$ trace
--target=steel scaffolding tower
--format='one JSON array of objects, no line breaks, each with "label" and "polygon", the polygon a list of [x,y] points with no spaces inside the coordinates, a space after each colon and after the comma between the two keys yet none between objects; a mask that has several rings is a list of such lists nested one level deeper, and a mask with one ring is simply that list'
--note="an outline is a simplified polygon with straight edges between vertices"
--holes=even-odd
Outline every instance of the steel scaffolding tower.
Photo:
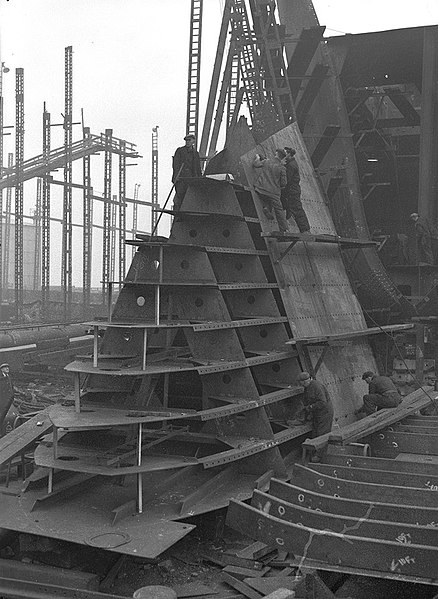
[{"label": "steel scaffolding tower", "polygon": [[[41,286],[42,308],[43,317],[47,318],[49,314],[50,282],[50,174],[48,173],[43,177],[42,200],[42,249],[41,272]],[[50,114],[46,109],[46,105],[44,102],[43,119],[43,156],[44,160],[48,165],[51,145],[51,119]]]},{"label": "steel scaffolding tower", "polygon": [[64,140],[65,154],[67,159],[64,167],[63,214],[62,245],[62,286],[64,298],[64,318],[67,320],[71,318],[72,290],[72,161],[71,157],[72,137],[72,81],[73,77],[72,54],[72,47],[70,46],[65,48],[65,103],[64,126]]},{"label": "steel scaffolding tower", "polygon": [[117,208],[117,195],[113,193],[112,197],[112,201],[110,205],[110,225],[109,229],[110,247],[110,257],[109,278],[110,282],[115,280],[115,263],[116,241],[116,230]]},{"label": "steel scaffolding tower", "polygon": [[[136,183],[134,187],[134,196],[133,213],[132,230],[132,234],[133,238],[135,238],[138,230],[138,197],[140,184]],[[132,248],[132,255],[133,257],[136,251],[136,247],[134,245]]]},{"label": "steel scaffolding tower", "polygon": [[105,144],[104,167],[104,200],[103,223],[103,240],[102,273],[102,292],[103,300],[105,303],[109,287],[110,277],[110,236],[109,231],[110,227],[111,207],[112,159],[111,144],[112,146],[112,129],[105,129]]},{"label": "steel scaffolding tower", "polygon": [[126,270],[126,247],[125,243],[126,239],[126,152],[125,154],[126,143],[122,140],[120,140],[119,145],[120,149],[119,160],[119,249],[119,281],[124,281]]},{"label": "steel scaffolding tower", "polygon": [[[91,184],[91,155],[89,154],[84,156],[83,161],[83,304],[84,314],[86,314],[91,302],[91,276],[92,254],[92,237],[93,215],[93,204],[92,200],[93,190]],[[84,126],[83,135],[85,139],[90,139],[90,128]]]},{"label": "steel scaffolding tower", "polygon": [[199,117],[199,96],[200,80],[201,58],[202,24],[203,0],[191,0],[191,12],[189,53],[188,78],[187,110],[186,125],[186,132],[194,134],[197,138]]},{"label": "steel scaffolding tower", "polygon": [[16,68],[16,111],[15,134],[15,147],[16,175],[18,183],[15,188],[15,316],[18,322],[22,321],[24,312],[23,299],[23,183],[20,178],[24,160],[24,70],[21,68]]},{"label": "steel scaffolding tower", "polygon": [[41,271],[41,236],[42,214],[42,179],[38,177],[37,181],[36,204],[34,217],[35,235],[34,267],[33,278],[33,289],[37,290],[39,286]]},{"label": "steel scaffolding tower", "polygon": [[[6,193],[5,222],[3,254],[3,262],[4,266],[3,271],[3,288],[8,290],[9,284],[9,273],[10,251],[11,214],[12,210],[12,188],[8,186]],[[8,153],[8,168],[11,169],[13,165],[13,160],[14,156],[13,153]]]},{"label": "steel scaffolding tower", "polygon": [[158,210],[159,206],[158,201],[158,125],[152,129],[152,160],[151,189],[151,199],[152,203],[151,216],[151,232],[155,231],[157,227],[158,221]]}]

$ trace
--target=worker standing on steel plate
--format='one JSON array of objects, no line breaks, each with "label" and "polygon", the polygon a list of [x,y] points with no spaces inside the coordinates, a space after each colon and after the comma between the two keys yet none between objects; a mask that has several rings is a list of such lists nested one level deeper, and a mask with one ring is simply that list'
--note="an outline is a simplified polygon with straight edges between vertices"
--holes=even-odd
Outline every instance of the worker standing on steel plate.
[{"label": "worker standing on steel plate", "polygon": [[286,219],[288,220],[293,217],[299,229],[300,233],[306,233],[310,231],[310,225],[302,205],[301,198],[300,176],[298,164],[295,158],[296,150],[290,147],[285,147],[286,156],[284,162],[286,168],[287,182],[286,187],[282,189],[281,195],[281,199],[283,207],[286,212]]},{"label": "worker standing on steel plate", "polygon": [[[304,387],[303,402],[303,409],[296,420],[288,421],[288,425],[293,425],[304,424],[306,420],[312,421],[313,431],[313,437],[318,437],[331,431],[334,413],[332,403],[328,392],[326,388],[323,384],[316,380],[307,372],[301,372],[297,379],[298,384]],[[321,462],[325,455],[327,450],[327,443],[323,448],[317,449],[315,454],[311,459],[312,462]]]},{"label": "worker standing on steel plate", "polygon": [[14,397],[13,386],[9,374],[10,370],[9,365],[10,364],[4,363],[0,365],[0,430],[1,430],[6,416],[13,402]]},{"label": "worker standing on steel plate", "polygon": [[286,170],[282,162],[286,158],[286,153],[281,149],[276,149],[275,158],[271,159],[264,158],[260,154],[256,154],[252,165],[254,169],[259,169],[254,182],[254,188],[262,203],[262,208],[265,215],[269,220],[277,219],[280,234],[287,232],[289,228],[281,202],[281,190],[286,186],[287,182]]},{"label": "worker standing on steel plate", "polygon": [[355,413],[359,415],[362,413],[369,415],[383,408],[392,408],[396,407],[401,403],[402,399],[397,390],[392,380],[386,376],[377,375],[371,371],[365,371],[361,378],[368,383],[369,389],[369,393],[363,396],[363,406]]},{"label": "worker standing on steel plate", "polygon": [[195,135],[189,134],[184,137],[185,145],[176,149],[172,162],[173,170],[172,182],[174,183],[176,193],[174,201],[174,210],[180,210],[182,201],[188,188],[188,183],[181,179],[202,176],[201,164],[199,154],[195,148]]}]

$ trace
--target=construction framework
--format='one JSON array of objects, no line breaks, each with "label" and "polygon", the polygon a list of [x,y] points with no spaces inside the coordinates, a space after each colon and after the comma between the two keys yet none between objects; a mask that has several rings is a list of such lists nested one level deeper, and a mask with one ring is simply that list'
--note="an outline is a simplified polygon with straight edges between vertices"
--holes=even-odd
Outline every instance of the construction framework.
[{"label": "construction framework", "polygon": [[[11,233],[11,217],[14,218],[15,239],[14,244],[14,305],[16,322],[24,320],[25,293],[23,280],[24,272],[23,224],[25,219],[31,218],[35,231],[33,268],[31,298],[36,300],[35,293],[41,285],[41,320],[62,319],[68,321],[88,314],[91,303],[91,287],[93,267],[93,229],[101,229],[103,238],[102,275],[102,291],[104,298],[110,281],[115,278],[117,235],[119,255],[118,270],[119,279],[123,280],[126,267],[125,241],[126,237],[126,209],[128,204],[133,205],[137,221],[139,205],[152,208],[152,201],[141,201],[138,196],[138,187],[134,198],[126,198],[126,177],[127,159],[139,157],[135,144],[113,136],[110,128],[102,135],[94,135],[82,124],[82,139],[73,142],[73,126],[80,123],[73,123],[73,49],[70,45],[65,50],[64,114],[62,124],[52,123],[50,113],[45,102],[43,107],[42,128],[42,154],[24,161],[24,69],[16,69],[15,86],[15,165],[13,152],[8,154],[8,168],[2,168],[0,180],[0,194],[6,189],[6,206],[2,221],[5,225],[4,233],[1,270],[2,292],[8,292]],[[73,231],[74,227],[81,227],[83,231],[82,279],[83,283],[81,311],[73,307],[73,291],[72,280],[74,264]],[[62,228],[62,249],[60,255],[61,277],[61,296],[51,288],[51,223],[59,223]],[[104,154],[103,197],[94,193],[91,175],[91,155]],[[24,183],[36,179],[36,207],[31,216],[24,213]],[[73,223],[73,189],[82,189],[83,213],[83,223]],[[52,185],[62,186],[62,218],[56,218],[51,213],[53,206]],[[112,154],[119,155],[118,174],[118,196],[112,193]],[[52,149],[52,127],[62,126],[64,134],[63,146]],[[96,201],[103,202],[105,217],[102,224],[93,223],[93,206]],[[73,161],[82,161],[82,183],[73,183]],[[56,180],[51,172],[63,168],[63,180]],[[12,210],[12,188],[15,188],[15,211]],[[56,313],[53,308],[61,302],[62,314]]]}]

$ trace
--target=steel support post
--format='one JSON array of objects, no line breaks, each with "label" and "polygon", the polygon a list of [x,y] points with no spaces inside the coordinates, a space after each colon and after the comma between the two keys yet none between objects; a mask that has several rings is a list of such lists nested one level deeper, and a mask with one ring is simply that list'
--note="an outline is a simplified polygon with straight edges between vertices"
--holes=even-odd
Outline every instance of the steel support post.
[{"label": "steel support post", "polygon": [[[86,155],[83,159],[83,308],[84,316],[88,313],[91,301],[91,283],[92,261],[92,244],[93,222],[93,205],[92,200],[93,190],[91,184],[91,155]],[[83,133],[85,139],[90,138],[90,129],[84,126]]]},{"label": "steel support post", "polygon": [[[43,176],[42,201],[42,246],[41,269],[41,284],[42,312],[44,320],[49,319],[49,305],[48,307],[50,292],[50,175]],[[51,131],[50,114],[46,109],[45,103],[44,105],[43,118],[43,154],[44,160],[47,165],[49,161],[51,142]]]},{"label": "steel support post", "polygon": [[119,147],[120,151],[119,158],[119,234],[119,281],[123,281],[126,273],[126,243],[125,245],[126,237],[126,144],[124,140],[119,140]]},{"label": "steel support post", "polygon": [[151,185],[151,199],[152,203],[151,216],[151,232],[154,232],[156,230],[158,222],[158,178],[158,125],[152,129],[152,162]]},{"label": "steel support post", "polygon": [[37,182],[36,202],[34,218],[35,234],[34,268],[33,277],[33,289],[38,290],[40,282],[41,270],[41,234],[42,212],[42,179],[38,177]]},{"label": "steel support post", "polygon": [[110,235],[110,261],[109,276],[111,281],[115,281],[115,271],[116,237],[116,231],[117,209],[117,201],[118,203],[117,195],[113,194],[112,197],[112,201],[110,207],[110,229],[109,233]]},{"label": "steel support post", "polygon": [[436,202],[438,187],[438,93],[436,83],[438,79],[438,26],[423,28],[423,65],[422,74],[421,107],[420,152],[418,213],[432,222],[436,220],[438,213],[436,206]]},{"label": "steel support post", "polygon": [[110,228],[111,198],[112,161],[112,129],[105,129],[105,144],[104,167],[104,199],[103,222],[103,245],[102,268],[102,298],[104,304],[107,297],[110,276],[110,236],[109,232]]},{"label": "steel support post", "polygon": [[[3,271],[3,289],[9,289],[9,275],[10,253],[10,242],[11,223],[12,201],[12,187],[7,187],[6,194],[5,221],[4,237],[3,242],[3,262],[4,266]],[[13,165],[13,152],[8,153],[8,169],[12,169]]]},{"label": "steel support post", "polygon": [[[132,235],[134,239],[138,230],[138,200],[139,190],[140,184],[136,183],[134,187],[134,197],[133,212],[132,231]],[[137,250],[134,245],[132,248],[132,256],[133,258]]]},{"label": "steel support post", "polygon": [[[3,288],[3,214],[3,191],[1,188],[0,193],[0,322],[2,319],[2,310]],[[3,174],[3,151],[4,153],[3,144],[3,102],[2,87],[3,63],[1,63],[0,66],[0,178]]]},{"label": "steel support post", "polygon": [[21,68],[16,68],[16,95],[15,150],[16,172],[17,182],[15,188],[15,314],[17,322],[21,322],[24,316],[23,295],[23,184],[21,176],[24,158],[24,70]]},{"label": "steel support post", "polygon": [[64,125],[64,148],[66,159],[64,167],[63,213],[62,246],[62,253],[61,284],[63,292],[64,308],[64,318],[67,322],[71,317],[72,299],[72,81],[73,77],[72,56],[72,47],[70,46],[65,48],[65,102]]},{"label": "steel support post", "polygon": [[191,0],[191,14],[190,31],[189,52],[187,106],[186,127],[186,132],[194,134],[197,138],[199,117],[199,97],[200,79],[201,57],[202,22],[203,4],[203,0]]}]

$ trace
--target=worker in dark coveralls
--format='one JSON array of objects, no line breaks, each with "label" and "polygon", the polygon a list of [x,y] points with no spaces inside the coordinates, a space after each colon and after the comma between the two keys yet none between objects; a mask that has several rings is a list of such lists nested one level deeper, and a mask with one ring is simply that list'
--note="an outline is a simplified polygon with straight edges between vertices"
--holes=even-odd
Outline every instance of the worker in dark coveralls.
[{"label": "worker in dark coveralls", "polygon": [[[297,379],[299,385],[304,386],[303,403],[303,410],[299,415],[297,420],[289,421],[290,425],[302,424],[307,420],[311,421],[313,427],[312,434],[314,438],[331,432],[334,412],[332,403],[328,392],[326,388],[323,384],[311,377],[309,373],[304,371],[300,373]],[[310,461],[319,462],[324,458],[327,451],[327,443],[324,447],[317,449]]]},{"label": "worker in dark coveralls", "polygon": [[0,431],[2,427],[6,416],[13,402],[14,395],[13,392],[13,386],[9,374],[10,370],[9,368],[9,364],[5,363],[0,365]]},{"label": "worker in dark coveralls", "polygon": [[280,233],[288,232],[289,228],[281,202],[281,191],[287,184],[286,170],[282,162],[286,156],[285,151],[277,148],[275,158],[271,159],[264,158],[260,154],[256,154],[253,163],[253,168],[258,170],[254,182],[254,188],[262,203],[264,213],[269,220],[273,220],[276,218]]},{"label": "worker in dark coveralls", "polygon": [[286,219],[288,220],[293,216],[299,229],[300,233],[306,233],[310,231],[310,226],[305,212],[302,206],[301,197],[300,177],[299,168],[295,156],[296,152],[293,148],[285,147],[286,156],[284,162],[286,168],[287,182],[286,187],[282,189],[281,195],[281,199],[283,207],[286,212]]},{"label": "worker in dark coveralls", "polygon": [[417,213],[412,213],[409,218],[414,222],[415,226],[417,253],[417,261],[419,265],[433,265],[434,261],[432,247],[432,229],[428,221]]},{"label": "worker in dark coveralls", "polygon": [[195,148],[195,137],[192,133],[185,136],[185,145],[176,149],[172,162],[173,170],[172,182],[174,183],[176,193],[174,201],[174,210],[180,210],[181,204],[188,187],[188,183],[181,179],[193,177],[201,177],[202,173],[199,153]]},{"label": "worker in dark coveralls", "polygon": [[392,408],[396,407],[401,403],[402,399],[397,390],[392,380],[386,376],[377,375],[371,371],[365,371],[361,378],[368,383],[369,389],[369,393],[363,396],[363,406],[355,412],[360,415],[361,412],[369,415],[383,408]]}]

